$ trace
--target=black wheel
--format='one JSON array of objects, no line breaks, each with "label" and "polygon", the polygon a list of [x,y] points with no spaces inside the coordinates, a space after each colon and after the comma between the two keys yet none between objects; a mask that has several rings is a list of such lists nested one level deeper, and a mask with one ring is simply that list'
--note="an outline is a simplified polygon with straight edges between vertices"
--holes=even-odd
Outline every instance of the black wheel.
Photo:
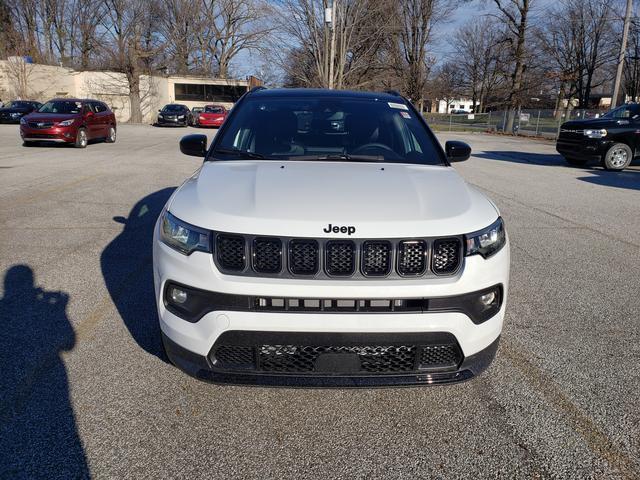
[{"label": "black wheel", "polygon": [[602,166],[607,170],[620,171],[627,167],[631,162],[633,158],[633,154],[631,148],[625,144],[617,143],[610,147],[602,159]]},{"label": "black wheel", "polygon": [[105,142],[108,143],[115,143],[116,139],[116,130],[114,126],[110,126],[108,132],[106,139],[105,137]]},{"label": "black wheel", "polygon": [[74,146],[77,148],[86,148],[86,147],[88,143],[88,138],[87,133],[85,128],[82,128],[78,129]]},{"label": "black wheel", "polygon": [[587,164],[587,160],[586,159],[571,157],[565,157],[566,162],[570,165],[576,167],[582,167],[586,165]]}]

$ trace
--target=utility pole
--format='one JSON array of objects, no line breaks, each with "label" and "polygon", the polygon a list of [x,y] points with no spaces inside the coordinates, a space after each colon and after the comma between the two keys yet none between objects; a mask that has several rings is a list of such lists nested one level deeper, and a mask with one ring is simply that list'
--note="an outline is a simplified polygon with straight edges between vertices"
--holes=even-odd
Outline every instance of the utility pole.
[{"label": "utility pole", "polygon": [[329,77],[328,88],[333,90],[334,86],[334,68],[335,60],[336,32],[336,22],[337,16],[338,0],[333,0],[331,8],[331,42],[329,60]]},{"label": "utility pole", "polygon": [[327,6],[327,0],[323,0],[323,4],[325,8],[324,13],[324,49],[323,68],[324,66],[323,79],[324,87],[329,87],[329,72],[330,58],[329,51],[330,39],[329,35],[330,31],[330,26],[332,22],[332,8]]},{"label": "utility pole", "polygon": [[624,60],[626,52],[629,28],[631,18],[632,6],[632,0],[627,0],[622,39],[616,74],[613,94],[611,102],[611,109],[616,107],[620,89]]}]

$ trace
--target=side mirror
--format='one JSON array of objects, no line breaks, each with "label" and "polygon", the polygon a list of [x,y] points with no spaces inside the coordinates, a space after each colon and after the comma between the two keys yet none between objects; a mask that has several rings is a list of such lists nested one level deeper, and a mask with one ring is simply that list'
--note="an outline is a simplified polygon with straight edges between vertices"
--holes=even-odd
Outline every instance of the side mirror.
[{"label": "side mirror", "polygon": [[207,139],[206,135],[198,134],[191,134],[183,137],[180,141],[180,149],[183,154],[193,156],[201,157],[205,157],[207,149]]},{"label": "side mirror", "polygon": [[94,116],[94,112],[90,111],[88,111],[85,113],[85,117],[88,118],[90,118]]},{"label": "side mirror", "polygon": [[158,109],[158,113],[161,113],[162,111],[162,109]]},{"label": "side mirror", "polygon": [[463,142],[457,141],[447,141],[445,145],[445,152],[448,160],[452,162],[464,161],[470,158],[471,152],[471,147],[467,144]]}]

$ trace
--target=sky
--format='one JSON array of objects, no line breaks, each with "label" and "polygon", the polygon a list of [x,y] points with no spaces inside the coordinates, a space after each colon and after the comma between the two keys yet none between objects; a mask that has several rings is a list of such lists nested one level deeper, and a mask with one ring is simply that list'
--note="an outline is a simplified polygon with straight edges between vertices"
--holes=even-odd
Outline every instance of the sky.
[{"label": "sky", "polygon": [[[447,23],[441,25],[437,28],[434,42],[430,49],[430,53],[434,55],[439,61],[445,57],[455,54],[455,51],[450,40],[452,35],[458,30],[464,27],[466,23],[475,19],[479,19],[484,15],[497,11],[493,0],[470,0],[463,3],[455,9]],[[246,52],[239,53],[239,55],[234,63],[235,70],[234,71],[236,77],[243,78],[249,75],[254,75],[259,76],[260,63],[259,54]],[[532,7],[533,18],[544,14],[544,11],[553,5],[558,0],[533,0]]]}]

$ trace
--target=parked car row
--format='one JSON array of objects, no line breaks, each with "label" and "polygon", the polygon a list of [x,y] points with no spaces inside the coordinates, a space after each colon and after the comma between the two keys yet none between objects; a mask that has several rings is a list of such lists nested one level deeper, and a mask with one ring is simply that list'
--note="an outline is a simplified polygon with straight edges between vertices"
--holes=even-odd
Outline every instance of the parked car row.
[{"label": "parked car row", "polygon": [[224,106],[212,104],[200,107],[194,107],[190,110],[186,105],[180,104],[168,104],[158,111],[156,126],[180,126],[184,127],[188,126],[203,127],[220,127],[226,118],[229,112]]},{"label": "parked car row", "polygon": [[44,104],[31,101],[16,101],[0,111],[2,122],[9,121],[20,124],[20,134],[24,146],[30,146],[39,142],[72,144],[78,148],[85,148],[91,140],[101,139],[109,143],[115,143],[117,127],[115,115],[111,110],[108,105],[101,101],[90,99],[79,99],[62,98],[49,100]]}]

